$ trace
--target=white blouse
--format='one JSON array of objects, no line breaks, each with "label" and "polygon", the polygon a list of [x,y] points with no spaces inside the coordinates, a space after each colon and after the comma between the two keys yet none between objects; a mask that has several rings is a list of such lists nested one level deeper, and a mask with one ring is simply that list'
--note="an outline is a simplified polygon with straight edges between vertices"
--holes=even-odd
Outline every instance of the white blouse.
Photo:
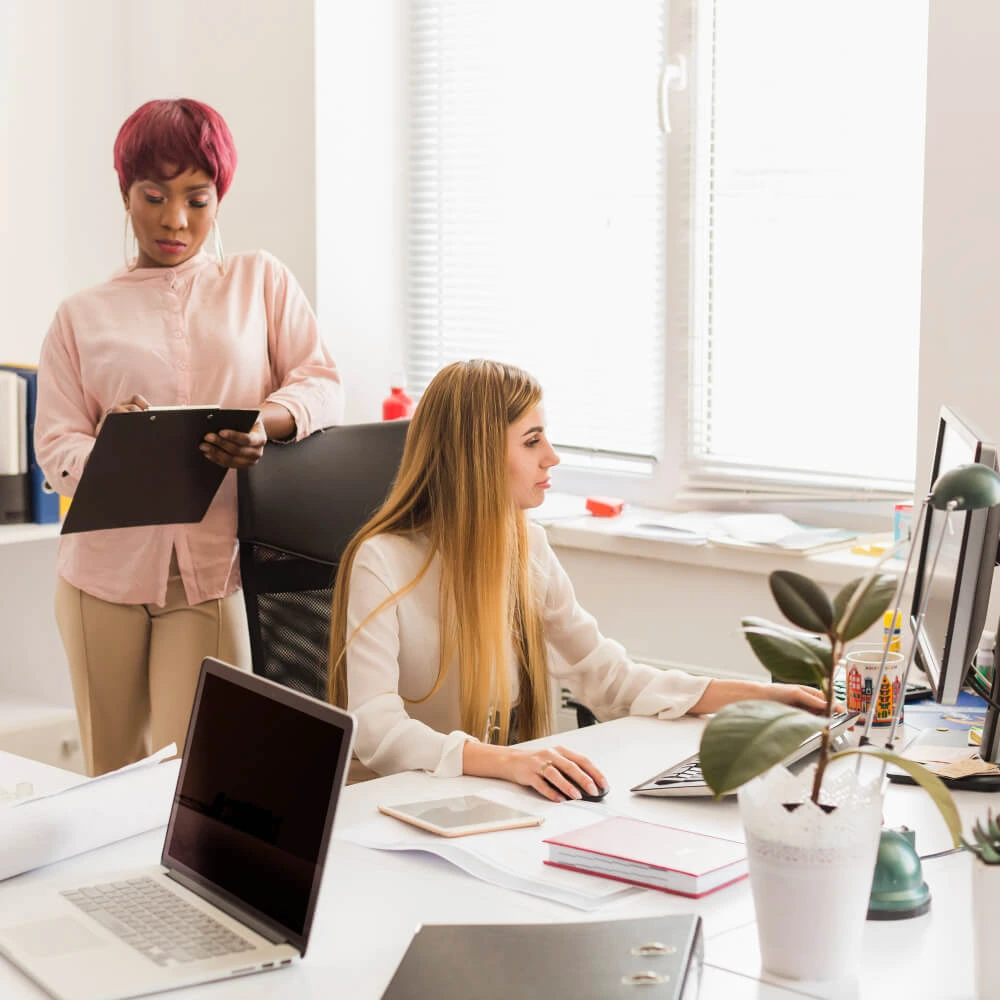
[{"label": "white blouse", "polygon": [[[437,679],[440,647],[439,597],[440,565],[436,557],[418,585],[372,618],[356,636],[355,629],[384,600],[413,580],[427,556],[427,538],[385,534],[366,541],[359,549],[351,572],[346,634],[353,637],[346,650],[348,708],[358,719],[355,752],[362,763],[381,775],[417,768],[445,778],[462,774],[462,749],[466,740],[484,735],[460,732],[459,675],[454,665],[434,697],[414,704],[429,693]],[[543,625],[550,652],[549,673],[603,720],[629,715],[656,716],[666,719],[683,716],[699,699],[710,681],[676,670],[664,671],[630,661],[622,645],[601,635],[594,618],[577,603],[570,579],[550,547],[542,526],[530,524],[529,535],[532,564],[543,600]],[[512,650],[510,668],[516,697],[517,672]]]}]

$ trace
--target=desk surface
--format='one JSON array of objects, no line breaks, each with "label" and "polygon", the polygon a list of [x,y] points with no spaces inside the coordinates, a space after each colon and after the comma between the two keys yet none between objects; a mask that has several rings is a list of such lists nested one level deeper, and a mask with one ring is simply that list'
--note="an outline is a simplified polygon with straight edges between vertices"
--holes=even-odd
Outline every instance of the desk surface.
[{"label": "desk surface", "polygon": [[[706,926],[706,966],[700,1000],[791,1000],[800,996],[878,1000],[894,997],[964,1000],[973,997],[970,884],[971,858],[965,853],[924,861],[924,876],[932,891],[931,912],[906,921],[866,923],[862,981],[836,984],[795,983],[771,978],[762,983],[749,883],[745,880],[697,900],[646,889],[592,913],[483,883],[429,854],[378,852],[336,838],[336,829],[308,953],[303,961],[287,969],[181,991],[168,995],[201,1000],[339,996],[353,1000],[379,1000],[418,924],[567,921],[686,912],[700,913]],[[694,718],[667,723],[646,719],[625,719],[539,741],[564,744],[591,756],[608,777],[612,787],[606,801],[612,809],[638,817],[743,839],[735,800],[664,799],[630,796],[629,787],[695,750],[702,723]],[[19,894],[68,872],[85,880],[105,871],[157,863],[164,831],[157,831],[0,883],[0,911],[16,907]],[[378,802],[396,800],[415,792],[439,796],[495,787],[493,780],[463,777],[443,780],[409,772],[346,788],[337,815],[338,828],[373,816]],[[916,787],[889,785],[885,808],[886,823],[914,827],[920,855],[950,848],[946,828],[925,794]],[[7,1000],[39,1000],[46,995],[5,960],[0,959],[0,995]],[[992,801],[992,796],[961,791],[956,797],[966,830]],[[523,790],[528,808],[535,793]]]}]

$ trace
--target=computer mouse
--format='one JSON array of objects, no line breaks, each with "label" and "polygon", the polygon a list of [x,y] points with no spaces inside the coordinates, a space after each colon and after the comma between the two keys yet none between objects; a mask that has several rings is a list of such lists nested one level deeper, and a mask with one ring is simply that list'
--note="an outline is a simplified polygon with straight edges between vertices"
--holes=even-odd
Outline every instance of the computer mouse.
[{"label": "computer mouse", "polygon": [[[582,801],[593,802],[598,802],[604,799],[609,790],[607,787],[598,790],[598,794],[592,794],[587,791],[576,781],[571,777],[567,775],[562,775],[566,780],[580,791]],[[565,793],[546,778],[546,783],[562,794]]]}]

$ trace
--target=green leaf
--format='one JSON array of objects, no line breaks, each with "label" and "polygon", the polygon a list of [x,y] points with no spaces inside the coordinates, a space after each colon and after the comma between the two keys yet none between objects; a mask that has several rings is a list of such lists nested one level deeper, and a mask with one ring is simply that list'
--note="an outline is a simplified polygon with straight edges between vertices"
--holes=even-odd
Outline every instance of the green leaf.
[{"label": "green leaf", "polygon": [[775,571],[770,574],[770,588],[778,606],[787,619],[798,627],[814,633],[827,633],[834,622],[834,608],[825,592],[812,580],[800,574],[789,571]]},{"label": "green leaf", "polygon": [[818,650],[781,630],[765,627],[743,627],[744,635],[758,660],[771,674],[778,681],[822,686],[829,673]]},{"label": "green leaf", "polygon": [[954,847],[959,847],[962,842],[961,833],[961,822],[953,799],[948,789],[940,779],[921,764],[898,755],[882,748],[869,745],[863,747],[853,748],[831,755],[831,760],[853,755],[873,756],[899,767],[912,777],[929,795],[941,814],[951,835]]},{"label": "green leaf", "polygon": [[745,616],[740,622],[745,631],[749,628],[778,633],[803,643],[818,656],[828,676],[832,676],[832,652],[830,640],[827,636],[814,634],[791,628],[786,625],[772,622],[764,618],[755,616]]},{"label": "green leaf", "polygon": [[[875,577],[871,576],[857,578],[844,586],[835,597],[833,604],[835,616],[834,632],[842,642],[848,642],[865,632],[888,608],[896,591],[897,583],[896,577],[888,574],[883,574]],[[855,592],[861,586],[861,595],[848,615],[849,608]]]},{"label": "green leaf", "polygon": [[743,784],[784,760],[802,741],[823,729],[827,720],[777,702],[756,700],[733,703],[723,708],[710,719],[702,734],[699,757],[704,779],[717,798],[735,790]]},{"label": "green leaf", "polygon": [[988,810],[985,826],[980,818],[976,820],[972,831],[973,837],[973,843],[963,839],[962,843],[967,849],[976,854],[978,858],[986,864],[993,865],[1000,864],[1000,827],[997,823],[997,819],[992,816],[991,810]]}]

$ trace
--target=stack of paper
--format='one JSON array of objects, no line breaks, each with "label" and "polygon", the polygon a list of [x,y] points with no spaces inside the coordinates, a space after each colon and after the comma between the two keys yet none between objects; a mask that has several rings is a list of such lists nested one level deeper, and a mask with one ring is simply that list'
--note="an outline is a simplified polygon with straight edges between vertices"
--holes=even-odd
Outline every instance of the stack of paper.
[{"label": "stack of paper", "polygon": [[708,512],[695,512],[667,514],[653,518],[647,518],[624,525],[622,533],[637,537],[658,539],[676,544],[701,545],[708,543],[710,533],[714,530],[715,521],[718,515]]},{"label": "stack of paper", "polygon": [[843,545],[857,537],[857,532],[845,529],[807,526],[798,523],[780,514],[756,513],[752,514],[730,514],[718,516],[710,538],[713,544],[758,548],[770,548],[789,553],[814,553]]},{"label": "stack of paper", "polygon": [[91,780],[6,753],[0,754],[0,780],[5,788],[31,787],[35,794],[10,796],[0,810],[0,880],[163,826],[168,820],[180,764],[178,759],[162,762],[177,753],[173,743],[147,759]]},{"label": "stack of paper", "polygon": [[857,537],[857,532],[848,529],[817,527],[800,524],[783,515],[766,513],[735,514],[707,511],[693,511],[668,514],[622,523],[619,533],[646,538],[653,538],[678,544],[697,545],[708,543],[721,546],[757,550],[763,549],[790,554],[813,554],[841,546]]}]

